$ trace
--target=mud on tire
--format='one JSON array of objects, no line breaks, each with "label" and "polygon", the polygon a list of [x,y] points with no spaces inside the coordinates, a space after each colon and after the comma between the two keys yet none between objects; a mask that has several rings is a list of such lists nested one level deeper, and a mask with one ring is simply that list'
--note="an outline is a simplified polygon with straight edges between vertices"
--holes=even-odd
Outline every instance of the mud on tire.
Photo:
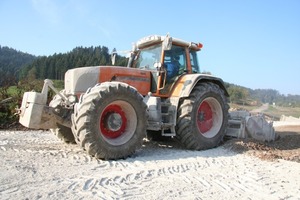
[{"label": "mud on tire", "polygon": [[227,123],[228,119],[228,112],[229,106],[227,102],[227,98],[225,95],[223,90],[217,85],[213,83],[198,83],[194,88],[192,92],[188,98],[181,100],[178,111],[177,116],[177,124],[176,128],[177,138],[186,148],[194,150],[200,150],[212,148],[220,144],[226,132]]},{"label": "mud on tire", "polygon": [[146,106],[141,95],[133,88],[125,83],[111,82],[106,82],[89,89],[85,94],[81,96],[79,101],[74,108],[74,113],[72,116],[72,130],[77,142],[91,155],[101,159],[116,159],[125,158],[133,154],[137,149],[141,147],[143,139],[146,135],[147,119],[146,110]]}]

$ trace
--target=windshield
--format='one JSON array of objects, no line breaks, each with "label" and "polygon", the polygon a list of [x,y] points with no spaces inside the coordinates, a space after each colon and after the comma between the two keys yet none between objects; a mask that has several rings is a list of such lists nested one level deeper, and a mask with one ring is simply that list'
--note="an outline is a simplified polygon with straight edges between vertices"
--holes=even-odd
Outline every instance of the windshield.
[{"label": "windshield", "polygon": [[156,68],[154,68],[154,63],[160,62],[160,59],[162,48],[161,44],[159,44],[143,49],[142,48],[135,58],[134,67],[135,68],[145,69],[156,70]]},{"label": "windshield", "polygon": [[198,62],[197,55],[196,51],[190,51],[190,60],[192,68],[192,72],[195,73],[200,73],[200,68]]}]

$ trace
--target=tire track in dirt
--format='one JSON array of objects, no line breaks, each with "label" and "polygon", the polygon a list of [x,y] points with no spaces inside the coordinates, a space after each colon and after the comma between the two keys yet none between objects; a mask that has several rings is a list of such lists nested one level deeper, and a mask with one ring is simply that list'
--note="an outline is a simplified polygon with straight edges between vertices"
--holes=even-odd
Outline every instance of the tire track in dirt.
[{"label": "tire track in dirt", "polygon": [[[104,177],[75,180],[77,183],[72,183],[69,187],[76,185],[76,187],[72,187],[73,190],[78,190],[80,187],[87,191],[93,191],[97,192],[99,190],[104,189],[106,194],[108,194],[114,198],[123,197],[127,195],[126,191],[129,191],[135,195],[143,195],[145,191],[141,188],[148,188],[152,185],[159,184],[160,180],[164,180],[160,182],[162,183],[166,182],[165,179],[173,179],[184,180],[187,185],[195,185],[195,188],[206,190],[216,188],[223,192],[234,191],[238,193],[243,193],[246,189],[239,185],[242,183],[233,181],[223,181],[229,179],[226,175],[217,173],[212,177],[209,175],[201,174],[201,170],[204,170],[216,165],[221,168],[230,164],[229,162],[224,161],[220,162],[215,159],[206,159],[205,163],[201,157],[199,162],[197,158],[195,159],[187,159],[187,162],[179,163],[178,165],[177,161],[169,161],[167,167],[165,162],[162,163],[158,162],[149,166],[149,164],[146,169],[133,169],[127,171],[122,167],[127,165],[125,163],[121,164],[117,166],[112,163],[110,163],[112,167],[123,172],[118,173],[118,171],[113,174],[103,174]],[[156,191],[154,190],[152,195],[155,195]],[[200,175],[198,176],[194,176],[195,173]],[[233,186],[231,185],[238,185],[240,187]],[[129,164],[133,168],[133,164]],[[136,173],[131,173],[133,171]]]},{"label": "tire track in dirt", "polygon": [[[146,147],[146,153],[139,154],[142,156],[141,160],[147,160],[148,153],[155,153],[157,158],[161,156],[173,158],[175,153],[181,159],[179,162],[172,160],[166,162],[161,160],[157,161],[155,160],[147,166],[147,162],[139,161],[135,161],[136,158],[131,159],[130,162],[124,161],[97,161],[90,157],[77,146],[64,144],[54,138],[55,138],[44,133],[44,136],[52,137],[53,139],[34,139],[16,140],[5,142],[8,146],[12,147],[14,151],[23,154],[29,153],[33,156],[37,155],[42,156],[48,159],[54,159],[59,162],[63,162],[62,159],[78,161],[84,164],[96,162],[98,165],[91,170],[101,173],[101,171],[115,170],[115,174],[108,173],[109,177],[105,174],[101,177],[97,178],[85,177],[71,181],[67,188],[74,191],[79,190],[97,192],[104,189],[106,195],[109,194],[110,196],[119,197],[126,194],[126,189],[138,195],[142,195],[143,193],[141,188],[151,185],[151,182],[162,179],[166,179],[170,177],[178,179],[184,179],[187,184],[192,184],[204,189],[208,189],[216,187],[223,191],[228,191],[234,189],[228,184],[240,186],[239,182],[233,183],[229,183],[218,181],[206,181],[212,177],[200,178],[193,176],[189,176],[189,174],[193,174],[200,170],[204,170],[213,166],[218,166],[222,168],[231,164],[215,158],[201,159],[201,163],[196,158],[183,159],[192,153],[196,155],[200,152],[193,152],[184,150],[179,153],[171,149],[159,148],[157,152],[153,149],[158,147],[152,144],[148,147]],[[245,189],[241,187],[235,187],[236,192],[239,189],[242,193]],[[223,177],[220,179],[224,180],[227,178]],[[218,175],[219,180],[222,175]],[[132,183],[136,186],[131,187]],[[217,152],[215,156],[219,156]],[[147,168],[144,167],[146,163]],[[33,136],[36,137],[35,133]]]},{"label": "tire track in dirt", "polygon": [[[102,178],[93,178],[94,183],[93,188],[85,187],[89,190],[104,188],[108,193],[113,194],[116,198],[127,195],[126,191],[131,191],[130,193],[137,195],[141,195],[145,193],[155,196],[156,191],[154,190],[150,193],[152,185],[159,184],[167,185],[166,189],[173,191],[172,188],[177,188],[175,183],[166,181],[167,179],[184,181],[188,185],[192,185],[196,193],[202,191],[216,190],[220,193],[230,193],[238,198],[243,196],[244,193],[249,194],[249,199],[253,193],[261,192],[262,188],[269,187],[268,185],[271,185],[272,181],[266,174],[251,169],[251,167],[255,169],[255,165],[250,167],[245,166],[250,162],[249,159],[242,159],[240,164],[236,164],[235,160],[230,158],[226,161],[217,161],[216,159],[204,158],[200,158],[192,159],[187,159],[188,162],[177,164],[177,161],[170,161],[167,167],[165,162],[161,166],[159,162],[152,166],[148,166],[147,169],[138,170],[134,173],[127,173],[123,171],[122,175],[110,176],[106,176]],[[238,171],[236,173],[232,172],[228,174],[218,170],[225,167],[232,166],[233,164]],[[114,193],[117,188],[122,188],[123,193]],[[215,173],[211,174],[211,168],[215,169],[216,172],[220,171],[220,173]],[[261,196],[267,197],[268,194],[261,193]],[[141,188],[151,188],[147,191]],[[279,169],[283,164],[278,164]],[[134,183],[134,187],[130,186]],[[205,171],[208,169],[209,173]]]},{"label": "tire track in dirt", "polygon": [[[29,153],[33,155],[38,154],[45,157],[50,159],[54,157],[58,159],[72,159],[76,161],[82,161],[86,163],[92,162],[92,158],[84,152],[81,148],[74,144],[66,144],[59,140],[53,135],[48,132],[43,132],[39,131],[37,132],[32,132],[35,134],[24,134],[24,132],[11,132],[11,134],[5,134],[5,132],[0,132],[0,151],[13,151],[20,154],[24,154]],[[37,138],[32,139],[31,136]]]},{"label": "tire track in dirt", "polygon": [[[66,197],[74,199],[84,198],[89,199],[114,199],[118,198],[127,199],[163,199],[181,199],[201,196],[204,199],[211,199],[215,197],[223,199],[241,198],[260,199],[266,199],[271,195],[276,199],[299,196],[300,181],[291,177],[300,177],[299,167],[298,163],[280,162],[268,162],[244,155],[231,152],[221,147],[205,151],[192,151],[184,150],[172,143],[165,145],[149,142],[145,142],[143,149],[139,151],[132,157],[125,160],[111,161],[97,160],[89,156],[79,146],[65,144],[48,132],[14,132],[10,134],[6,134],[0,131],[0,170],[10,173],[0,175],[0,199],[8,199],[12,197],[16,199],[25,198],[33,199],[44,198],[65,199]],[[36,192],[37,188],[43,190],[43,194]]]}]

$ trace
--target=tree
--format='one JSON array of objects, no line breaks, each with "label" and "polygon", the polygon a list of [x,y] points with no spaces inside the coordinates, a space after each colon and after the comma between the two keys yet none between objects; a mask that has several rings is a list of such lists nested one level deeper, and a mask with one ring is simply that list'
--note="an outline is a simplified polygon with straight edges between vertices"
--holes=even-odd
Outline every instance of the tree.
[{"label": "tree", "polygon": [[231,85],[233,86],[231,86],[227,89],[230,96],[230,102],[234,103],[238,103],[240,104],[246,102],[246,101],[249,97],[249,93],[247,89],[237,86]]},{"label": "tree", "polygon": [[[34,62],[32,61],[36,59],[36,57],[27,53],[24,53],[8,47],[1,47],[0,45],[0,71],[2,71],[2,75],[4,75],[9,77],[13,77],[15,81],[19,78],[19,74],[21,69],[28,64]],[[2,76],[1,77],[2,81],[0,81],[0,87],[3,86],[1,82],[3,82]]]}]

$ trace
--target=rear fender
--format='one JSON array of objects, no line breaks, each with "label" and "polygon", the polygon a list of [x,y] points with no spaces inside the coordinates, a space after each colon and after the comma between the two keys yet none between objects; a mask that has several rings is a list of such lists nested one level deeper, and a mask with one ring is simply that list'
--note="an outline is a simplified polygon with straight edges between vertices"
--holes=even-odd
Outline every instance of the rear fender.
[{"label": "rear fender", "polygon": [[226,96],[229,97],[229,95],[224,84],[223,80],[219,78],[210,75],[202,74],[186,74],[180,78],[176,84],[175,88],[173,91],[171,96],[173,97],[177,97],[181,98],[184,97],[188,97],[191,93],[194,87],[197,83],[204,82],[212,82],[216,84],[222,89],[223,89]]}]

